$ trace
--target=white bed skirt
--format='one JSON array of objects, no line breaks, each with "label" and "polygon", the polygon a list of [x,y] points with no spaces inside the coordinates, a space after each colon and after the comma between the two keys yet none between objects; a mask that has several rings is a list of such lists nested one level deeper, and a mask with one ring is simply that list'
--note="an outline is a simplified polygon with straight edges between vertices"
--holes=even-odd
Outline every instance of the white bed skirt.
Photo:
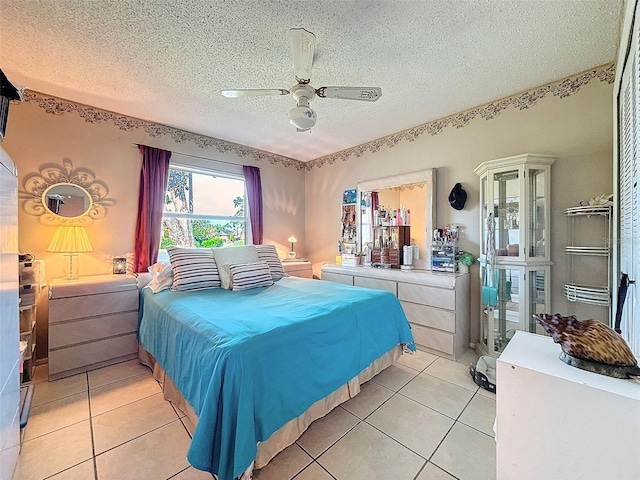
[{"label": "white bed skirt", "polygon": [[[375,360],[357,376],[326,397],[316,402],[300,416],[289,421],[266,440],[258,443],[258,451],[254,461],[241,476],[241,480],[250,480],[253,468],[262,468],[275,456],[297,440],[309,426],[312,422],[324,416],[337,406],[356,396],[360,391],[360,385],[366,382],[396,361],[403,354],[402,346],[397,346]],[[189,431],[193,434],[198,418],[195,412],[182,395],[171,379],[151,354],[139,346],[139,361],[152,369],[154,378],[161,384],[165,399],[171,402],[187,416],[183,420]]]}]

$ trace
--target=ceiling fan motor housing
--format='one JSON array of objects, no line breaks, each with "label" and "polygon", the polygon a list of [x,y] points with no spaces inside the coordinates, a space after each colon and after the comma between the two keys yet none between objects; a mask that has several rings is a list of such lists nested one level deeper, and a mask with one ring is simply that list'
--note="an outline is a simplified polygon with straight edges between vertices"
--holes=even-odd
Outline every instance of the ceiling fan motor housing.
[{"label": "ceiling fan motor housing", "polygon": [[290,122],[300,130],[307,130],[311,128],[315,125],[317,117],[315,111],[309,107],[309,103],[315,96],[315,89],[307,84],[298,84],[290,89],[290,93],[297,102],[297,106],[291,109],[289,113]]}]

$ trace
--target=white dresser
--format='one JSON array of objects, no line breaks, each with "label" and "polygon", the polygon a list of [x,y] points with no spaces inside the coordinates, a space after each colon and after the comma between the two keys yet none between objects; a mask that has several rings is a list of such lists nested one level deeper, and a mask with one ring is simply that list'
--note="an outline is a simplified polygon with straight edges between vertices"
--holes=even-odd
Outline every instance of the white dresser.
[{"label": "white dresser", "polygon": [[304,260],[283,260],[282,263],[284,271],[289,275],[299,277],[313,279],[312,271],[312,267],[310,261]]},{"label": "white dresser", "polygon": [[406,316],[410,322],[414,339],[418,348],[456,361],[469,347],[469,274],[450,274],[420,270],[383,269],[362,267],[351,267],[329,264],[324,264],[321,270],[322,279],[362,287],[379,289],[389,291],[398,297]]},{"label": "white dresser", "polygon": [[49,287],[49,338],[48,355],[50,380],[56,379],[137,357],[138,346],[136,337],[138,314],[138,291],[135,277],[127,275],[98,275],[82,277],[77,280],[70,281],[59,279],[53,280]]}]

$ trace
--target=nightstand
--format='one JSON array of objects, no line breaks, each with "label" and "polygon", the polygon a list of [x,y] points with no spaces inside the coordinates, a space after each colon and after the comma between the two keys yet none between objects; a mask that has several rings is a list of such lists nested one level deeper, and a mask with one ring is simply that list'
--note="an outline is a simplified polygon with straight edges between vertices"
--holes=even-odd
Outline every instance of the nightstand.
[{"label": "nightstand", "polygon": [[289,275],[299,277],[312,279],[313,278],[311,262],[307,260],[283,260],[282,263],[284,271]]},{"label": "nightstand", "polygon": [[128,275],[98,275],[82,277],[76,280],[54,279],[49,286],[49,344],[48,348],[49,380],[57,379],[137,357],[138,343],[136,338],[139,294],[135,277]]}]

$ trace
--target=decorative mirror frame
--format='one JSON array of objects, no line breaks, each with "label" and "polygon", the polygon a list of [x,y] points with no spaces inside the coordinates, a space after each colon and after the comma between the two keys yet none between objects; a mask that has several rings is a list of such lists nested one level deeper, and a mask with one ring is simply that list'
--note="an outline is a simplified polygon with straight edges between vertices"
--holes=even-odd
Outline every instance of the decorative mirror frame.
[{"label": "decorative mirror frame", "polygon": [[[436,193],[436,168],[430,169],[372,180],[365,181],[357,183],[357,202],[359,207],[361,201],[363,192],[367,192],[415,184],[425,184],[426,196],[425,198],[426,206],[425,210],[426,214],[426,245],[422,246],[426,249],[424,257],[426,262],[420,261],[419,268],[431,270],[431,245],[433,236],[432,233],[436,223],[436,207],[435,203]],[[360,215],[356,215],[356,227],[358,234],[358,247],[359,251],[363,251],[362,238],[362,228]]]},{"label": "decorative mirror frame", "polygon": [[[95,220],[102,219],[107,213],[107,208],[116,204],[115,200],[107,197],[109,190],[108,186],[103,181],[97,180],[94,172],[85,168],[74,168],[71,159],[65,158],[62,165],[50,164],[45,164],[40,167],[38,173],[34,172],[26,175],[23,182],[23,190],[19,190],[19,197],[23,202],[23,209],[27,214],[40,217],[40,222],[48,226],[69,225],[89,225]],[[56,214],[47,207],[45,196],[47,191],[58,184],[68,184],[78,187],[87,193],[90,199],[90,205],[87,211],[82,215],[74,217],[64,217]]]}]

